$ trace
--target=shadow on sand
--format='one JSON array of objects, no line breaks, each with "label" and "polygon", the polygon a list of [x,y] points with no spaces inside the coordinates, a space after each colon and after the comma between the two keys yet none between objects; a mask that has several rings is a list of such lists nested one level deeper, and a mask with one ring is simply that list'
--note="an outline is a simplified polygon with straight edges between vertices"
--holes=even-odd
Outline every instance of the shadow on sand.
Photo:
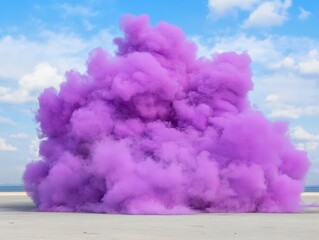
[{"label": "shadow on sand", "polygon": [[35,206],[31,200],[26,196],[2,196],[0,193],[0,212],[33,212],[37,211],[36,207]]},{"label": "shadow on sand", "polygon": [[36,212],[37,210],[35,206],[36,205],[29,203],[31,204],[0,204],[0,212],[4,212],[8,211],[13,212]]}]

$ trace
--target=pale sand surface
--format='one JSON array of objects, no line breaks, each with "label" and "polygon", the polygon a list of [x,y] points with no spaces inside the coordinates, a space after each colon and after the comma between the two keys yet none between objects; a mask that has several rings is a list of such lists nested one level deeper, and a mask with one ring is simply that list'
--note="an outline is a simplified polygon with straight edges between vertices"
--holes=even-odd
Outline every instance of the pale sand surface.
[{"label": "pale sand surface", "polygon": [[[307,209],[304,213],[292,214],[206,214],[175,216],[152,216],[122,215],[75,213],[50,213],[38,212],[34,209],[34,205],[24,193],[0,193],[0,240],[21,240],[27,239],[38,240],[58,240],[62,239],[71,240],[93,239],[96,240],[122,240],[126,239],[143,240],[169,239],[171,240],[228,239],[252,239],[256,240],[297,239],[312,240],[319,239],[319,207],[315,206]],[[304,193],[303,198],[306,203],[319,202],[319,193]]]}]

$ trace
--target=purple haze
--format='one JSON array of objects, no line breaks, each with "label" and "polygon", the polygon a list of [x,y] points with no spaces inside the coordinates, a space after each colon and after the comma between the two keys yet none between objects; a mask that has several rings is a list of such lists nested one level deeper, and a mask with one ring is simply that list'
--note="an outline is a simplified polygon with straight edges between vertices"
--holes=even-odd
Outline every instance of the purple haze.
[{"label": "purple haze", "polygon": [[24,175],[25,188],[41,211],[78,211],[137,214],[179,214],[203,212],[291,212],[303,210],[300,195],[303,190],[305,177],[309,163],[305,153],[294,148],[287,133],[287,123],[270,121],[250,106],[247,95],[253,86],[250,67],[251,60],[247,54],[225,53],[215,55],[210,59],[196,57],[196,45],[187,39],[181,29],[164,22],[150,27],[148,16],[126,16],[122,18],[120,24],[125,37],[113,39],[118,48],[116,56],[110,56],[101,48],[94,49],[89,55],[86,74],[71,70],[66,73],[66,80],[57,92],[52,88],[46,89],[39,98],[39,108],[36,118],[40,125],[41,144],[40,153],[42,160],[33,162],[28,165]]}]

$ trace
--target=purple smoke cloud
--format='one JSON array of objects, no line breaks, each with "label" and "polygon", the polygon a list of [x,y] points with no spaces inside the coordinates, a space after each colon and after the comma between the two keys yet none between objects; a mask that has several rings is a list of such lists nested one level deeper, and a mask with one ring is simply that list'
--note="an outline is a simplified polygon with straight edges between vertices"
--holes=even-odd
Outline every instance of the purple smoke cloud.
[{"label": "purple smoke cloud", "polygon": [[305,177],[309,164],[306,153],[295,149],[287,133],[287,123],[270,121],[250,106],[247,95],[253,86],[250,67],[251,60],[247,54],[225,53],[215,55],[210,59],[196,57],[196,45],[187,39],[181,29],[164,22],[150,27],[148,16],[135,16],[127,15],[122,18],[120,25],[125,37],[113,39],[118,48],[116,56],[110,56],[101,48],[94,49],[89,55],[86,74],[71,70],[66,73],[66,81],[61,84],[59,92],[51,88],[45,90],[39,98],[39,108],[36,118],[40,125],[41,142],[40,149],[41,160],[30,163],[27,167],[24,176],[25,188],[39,209],[43,211],[78,211],[137,214],[179,214],[203,212],[291,212],[303,210],[300,195],[303,190]]}]

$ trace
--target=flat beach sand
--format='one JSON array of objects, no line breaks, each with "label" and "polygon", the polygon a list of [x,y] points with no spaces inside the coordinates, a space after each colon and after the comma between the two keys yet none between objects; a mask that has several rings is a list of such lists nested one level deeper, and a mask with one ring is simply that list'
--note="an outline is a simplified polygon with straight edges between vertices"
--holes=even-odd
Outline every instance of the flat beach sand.
[{"label": "flat beach sand", "polygon": [[[120,240],[125,239],[142,240],[146,239],[151,240],[164,239],[177,240],[222,239],[251,239],[258,240],[295,239],[312,240],[319,239],[319,207],[315,205],[302,213],[292,214],[259,214],[252,213],[246,214],[202,214],[194,215],[162,216],[96,214],[84,213],[55,213],[37,212],[29,198],[23,193],[0,193],[0,239],[7,240],[49,240],[57,240],[61,239],[72,240],[92,239],[97,240]],[[319,193],[304,193],[303,198],[306,203],[310,204],[315,202],[319,203]]]}]

